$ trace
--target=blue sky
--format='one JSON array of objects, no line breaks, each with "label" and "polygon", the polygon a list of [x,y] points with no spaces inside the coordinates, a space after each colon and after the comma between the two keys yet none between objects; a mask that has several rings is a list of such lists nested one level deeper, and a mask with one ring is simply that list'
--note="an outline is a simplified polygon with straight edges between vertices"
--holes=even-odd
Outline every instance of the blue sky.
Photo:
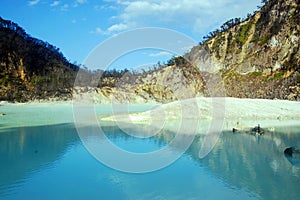
[{"label": "blue sky", "polygon": [[[34,37],[44,40],[58,47],[68,60],[81,64],[93,49],[100,43],[121,32],[144,27],[160,27],[175,30],[187,35],[197,42],[201,41],[204,35],[217,28],[230,18],[243,17],[257,9],[257,6],[261,5],[261,0],[163,0],[150,0],[146,1],[136,0],[23,0],[0,0],[0,16],[15,22],[25,29],[27,33]],[[122,57],[112,64],[115,67],[133,67],[159,61],[165,61],[171,57],[171,54],[160,50],[144,50],[146,51],[135,52]]]}]

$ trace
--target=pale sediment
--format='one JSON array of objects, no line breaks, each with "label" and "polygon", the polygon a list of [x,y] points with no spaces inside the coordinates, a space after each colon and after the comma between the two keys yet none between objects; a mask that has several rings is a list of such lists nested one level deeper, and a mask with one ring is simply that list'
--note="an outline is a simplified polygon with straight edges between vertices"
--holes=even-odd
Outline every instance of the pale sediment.
[{"label": "pale sediment", "polygon": [[273,129],[273,127],[283,126],[300,125],[300,102],[280,100],[252,99],[222,98],[195,98],[162,105],[152,110],[140,113],[124,114],[100,117],[100,121],[111,122],[141,124],[150,124],[155,125],[155,122],[159,122],[160,126],[162,121],[164,121],[166,126],[169,126],[166,124],[174,124],[173,122],[181,123],[181,126],[190,121],[195,121],[194,126],[198,126],[199,130],[204,131],[214,123],[217,127],[221,123],[224,130],[231,130],[234,128],[241,130],[245,130],[258,125],[259,124],[263,127]]}]

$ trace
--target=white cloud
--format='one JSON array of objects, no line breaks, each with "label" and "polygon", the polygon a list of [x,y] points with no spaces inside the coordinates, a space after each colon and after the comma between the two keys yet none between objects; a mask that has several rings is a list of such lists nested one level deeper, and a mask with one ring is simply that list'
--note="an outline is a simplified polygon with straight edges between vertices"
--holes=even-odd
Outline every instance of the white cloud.
[{"label": "white cloud", "polygon": [[255,10],[257,5],[260,5],[261,0],[255,0],[251,1],[247,0],[217,0],[213,1],[209,0],[156,0],[149,0],[145,1],[139,0],[117,0],[113,3],[109,0],[106,1],[116,5],[117,7],[121,8],[120,13],[118,16],[119,23],[126,24],[134,24],[138,27],[151,26],[159,26],[169,28],[174,28],[178,29],[183,28],[188,28],[197,32],[203,32],[207,33],[207,31],[217,27],[230,18],[246,16],[247,13]]},{"label": "white cloud", "polygon": [[28,2],[29,7],[30,6],[33,6],[39,3],[41,1],[39,0],[32,0]]},{"label": "white cloud", "polygon": [[173,55],[169,52],[165,51],[160,51],[162,52],[154,53],[149,54],[150,57],[162,57],[169,56]]},{"label": "white cloud", "polygon": [[129,28],[130,27],[126,24],[121,23],[119,24],[115,24],[109,27],[107,30],[109,33],[116,32],[124,31],[125,30]]},{"label": "white cloud", "polygon": [[260,5],[261,0],[217,0],[213,1],[209,0],[102,0],[109,3],[108,5],[102,6],[95,6],[94,9],[116,9],[118,14],[109,19],[115,23],[108,28],[97,32],[103,34],[110,35],[133,28],[150,27],[161,27],[174,29],[180,31],[186,29],[199,35],[203,35],[220,27],[221,24],[231,18],[240,17],[244,17],[248,13],[256,10],[257,5]]},{"label": "white cloud", "polygon": [[55,1],[49,5],[52,7],[54,7],[59,5],[60,3],[60,1]]},{"label": "white cloud", "polygon": [[90,32],[90,33],[95,34],[106,34],[105,31],[104,31],[99,27],[98,26],[95,30],[91,31]]},{"label": "white cloud", "polygon": [[109,27],[105,30],[104,30],[99,27],[98,27],[93,31],[90,32],[92,33],[106,35],[110,35],[118,33],[122,31],[124,31],[130,28],[131,27],[127,24],[119,23],[121,24],[115,24]]}]

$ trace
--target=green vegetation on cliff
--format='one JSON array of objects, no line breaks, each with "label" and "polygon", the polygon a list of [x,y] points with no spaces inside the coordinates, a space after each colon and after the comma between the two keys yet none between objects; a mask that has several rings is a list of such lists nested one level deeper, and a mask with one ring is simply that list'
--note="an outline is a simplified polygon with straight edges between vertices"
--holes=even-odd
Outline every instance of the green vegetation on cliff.
[{"label": "green vegetation on cliff", "polygon": [[220,72],[222,76],[227,94],[228,96],[250,98],[275,98],[295,100],[300,100],[300,83],[299,79],[300,73],[300,2],[297,0],[262,0],[263,5],[260,10],[248,15],[246,19],[233,19],[229,20],[222,25],[220,29],[212,32],[206,37],[204,42],[200,43],[199,47],[195,47],[187,55],[197,61],[201,55],[198,52],[200,48],[206,49],[216,66],[221,66]]},{"label": "green vegetation on cliff", "polygon": [[76,72],[80,68],[73,64],[69,63],[59,50],[58,48],[46,42],[34,38],[28,35],[22,28],[12,21],[5,20],[0,17],[0,100],[17,101],[26,101],[30,99],[41,99],[51,97],[66,96],[70,96],[70,89],[73,85]]}]

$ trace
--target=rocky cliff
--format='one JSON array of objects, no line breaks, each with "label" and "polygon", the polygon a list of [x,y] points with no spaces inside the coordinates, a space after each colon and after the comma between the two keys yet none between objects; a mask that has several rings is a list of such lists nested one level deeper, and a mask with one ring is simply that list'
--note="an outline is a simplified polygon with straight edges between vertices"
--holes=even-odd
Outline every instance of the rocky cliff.
[{"label": "rocky cliff", "polygon": [[35,99],[42,99],[55,98],[66,99],[71,98],[72,89],[78,67],[76,65],[69,63],[59,50],[58,48],[46,42],[34,38],[29,35],[19,26],[15,23],[11,21],[0,18],[0,100],[22,102]]},{"label": "rocky cliff", "polygon": [[141,103],[152,102],[158,102],[165,103],[187,98],[206,96],[225,96],[245,98],[255,98],[300,100],[300,50],[299,46],[300,40],[300,0],[264,0],[265,5],[259,10],[250,15],[245,20],[237,19],[230,20],[221,25],[221,30],[217,30],[211,33],[204,42],[192,48],[190,52],[182,56],[172,58],[168,64],[159,67],[158,69],[135,74],[125,70],[121,73],[93,72],[86,71],[82,77],[84,83],[89,79],[93,84],[82,84],[72,90],[73,84],[78,67],[68,63],[55,47],[46,43],[30,37],[18,26],[8,21],[1,20],[0,55],[0,100],[24,101],[34,99],[56,97],[70,100],[72,91],[78,98],[84,94],[91,95],[96,95],[96,101],[100,103],[110,103],[112,98],[117,102]]},{"label": "rocky cliff", "polygon": [[170,102],[182,99],[191,98],[198,96],[203,96],[204,92],[205,84],[201,75],[197,69],[190,65],[183,65],[179,66],[175,65],[165,66],[160,69],[155,70],[138,74],[132,74],[131,72],[123,73],[119,78],[106,78],[100,80],[101,87],[74,87],[74,94],[79,98],[85,94],[96,95],[96,102],[101,103],[110,103],[112,99],[116,103],[151,103],[155,102],[164,103]]},{"label": "rocky cliff", "polygon": [[[173,58],[171,65],[162,68],[133,78],[129,78],[125,76],[117,81],[115,87],[106,87],[101,89],[97,89],[101,99],[107,99],[115,98],[119,101],[140,102],[156,101],[165,103],[185,98],[204,96],[216,96],[209,92],[208,84],[208,80],[213,78],[214,74],[222,78],[215,80],[213,91],[218,87],[224,86],[225,92],[216,94],[227,96],[245,98],[255,98],[300,100],[300,51],[299,47],[300,39],[300,21],[299,10],[300,6],[298,0],[270,0],[265,2],[265,5],[258,11],[243,20],[239,19],[230,20],[224,23],[221,30],[214,31],[208,39],[197,46],[193,47],[191,51],[182,57]],[[187,62],[182,62],[182,58],[185,58]]]},{"label": "rocky cliff", "polygon": [[295,100],[300,98],[300,51],[299,47],[300,39],[300,29],[299,0],[269,0],[261,9],[245,20],[225,30],[217,32],[213,37],[206,41],[201,45],[194,47],[186,56],[194,62],[199,63],[201,49],[206,49],[210,55],[215,67],[222,75],[227,95],[235,97],[258,98],[275,98]]}]

